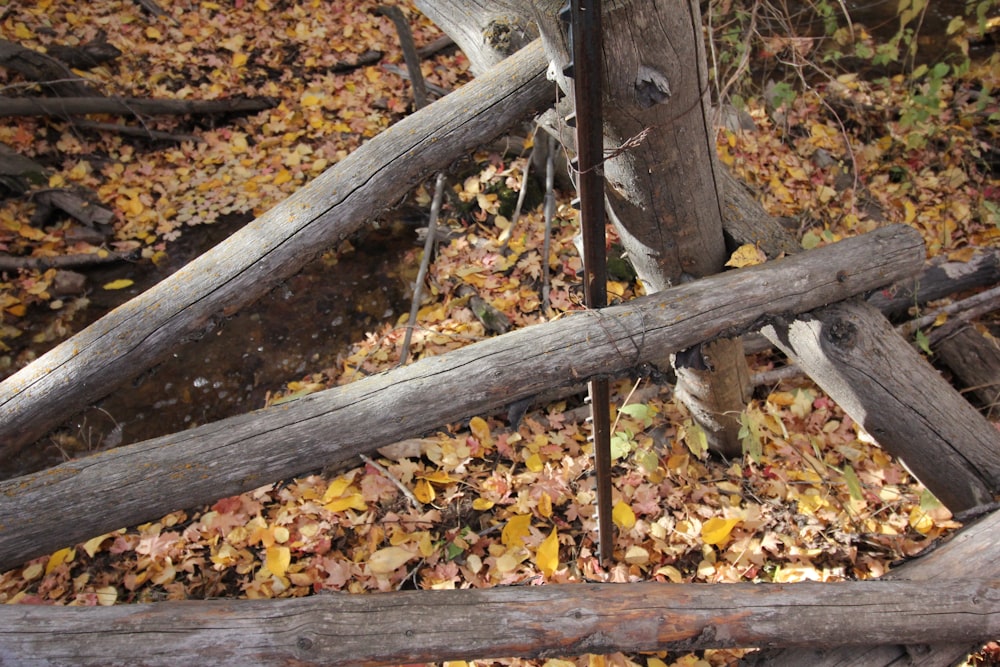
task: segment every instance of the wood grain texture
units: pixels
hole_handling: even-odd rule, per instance
[[[927,635],[911,643],[899,638],[880,646],[845,646],[834,649],[814,647],[762,651],[748,656],[741,664],[747,667],[895,667],[902,665],[917,667],[951,667],[982,646],[983,640],[950,642],[933,636],[933,623],[927,626]],[[1000,578],[1000,559],[985,557],[983,555],[1000,553],[1000,512],[994,512],[970,524],[936,548],[888,573],[882,580],[903,580],[925,583],[935,582],[942,583],[968,575],[973,569],[976,576],[985,579]],[[987,641],[997,637],[994,633]]]
[[[384,131],[280,204],[168,278],[58,346],[0,384],[0,455],[10,455],[37,439],[71,415],[157,363],[183,341],[210,325],[212,319],[231,315],[298,270],[334,242],[346,237],[382,210],[394,204],[421,179],[502,132],[531,109],[551,101],[554,87],[544,79],[545,60],[537,42],[500,64],[489,73]]]
[[[806,311],[900,279],[922,268],[924,248],[918,232],[905,226],[893,226],[793,257],[711,277],[600,311],[588,311],[520,330],[281,405],[76,460],[30,475],[0,482],[0,570],[92,536],[159,517],[174,510],[203,504],[328,465],[333,465],[407,437],[564,385],[638,366],[657,356],[750,328],[777,316]],[[428,394],[447,398],[428,403]]]
[[[367,595],[335,594],[276,600],[218,600],[126,605],[88,608],[16,605],[0,605],[0,665],[173,665],[191,662],[216,665],[383,665],[477,658],[571,656],[579,654],[759,646],[834,646],[934,640],[976,642],[1000,633],[1000,580],[961,579],[932,582],[877,581],[785,584],[573,584],[442,591],[411,591]]]
[[[772,323],[762,329],[763,334],[790,357],[886,450],[903,461],[911,472],[954,513],[990,503],[1000,488],[1000,433],[892,328],[882,313],[873,306],[860,301],[835,304],[798,319]]]

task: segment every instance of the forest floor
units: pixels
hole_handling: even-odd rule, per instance
[[[513,423],[505,414],[483,415],[398,444],[350,470],[318,471],[71,546],[0,575],[0,603],[92,605],[215,597],[267,598],[310,595],[325,590],[361,592],[593,581],[734,582],[840,581],[878,577],[959,527],[946,509],[806,377],[760,383],[746,412],[747,436],[760,455],[727,461],[708,454],[690,417],[668,389],[643,378],[622,379],[614,386],[615,524],[618,531],[613,566],[599,566],[586,410],[575,395],[533,408]],[[0,252],[19,258],[118,251],[136,252],[150,272],[168,263],[179,239],[201,234],[224,216],[261,214],[411,110],[408,83],[384,66],[403,64],[394,28],[372,2],[171,2],[170,20],[151,18],[125,0],[101,0],[76,6],[44,0],[0,10],[0,36],[33,49],[89,41],[103,31],[123,55],[82,75],[108,95],[196,99],[265,95],[278,101],[276,107],[247,117],[125,119],[149,129],[193,136],[180,142],[149,140],[77,127],[61,119],[21,117],[0,125],[0,141],[50,169],[47,187],[85,187],[116,212],[111,234],[101,241],[66,217],[31,221],[37,205],[27,196],[0,201]],[[930,255],[966,260],[976,248],[1000,246],[999,107],[987,93],[1000,87],[1000,68],[989,61],[933,80],[899,74],[876,83],[856,74],[838,74],[775,105],[774,95],[745,96],[747,128],[718,131],[720,161],[757,190],[767,211],[784,218],[807,249],[899,221],[922,232]],[[508,150],[488,146],[451,170],[442,223],[448,232],[431,263],[410,357],[435,355],[493,336],[471,310],[466,285],[520,328],[583,308],[570,193],[560,192],[548,257],[542,257],[544,218],[535,194],[515,223],[510,222],[533,142],[529,126]],[[63,294],[56,290],[58,269],[5,272],[0,287],[0,375],[12,373],[79,328],[95,293],[138,290],[134,279],[124,277]],[[398,365],[406,316],[375,325],[327,365],[291,375],[248,411],[342,384]],[[530,661],[516,659],[469,662],[478,665],[725,665],[739,659],[737,650],[692,654],[616,655]],[[465,58],[453,50],[436,53],[422,64],[427,81],[448,90],[468,81]],[[82,431],[65,430],[51,439],[67,455],[84,455],[92,446]],[[435,27],[407,7],[419,47],[441,36]],[[421,252],[415,243],[402,254],[400,282],[412,282]],[[618,301],[643,293],[625,271],[609,286]],[[325,259],[331,273],[352,253],[356,239],[331,248]],[[771,352],[750,359],[759,378],[786,361]],[[0,83],[13,95],[33,92],[30,84],[0,70]],[[413,192],[404,206],[417,211],[429,208],[428,185]],[[372,65],[348,66],[372,50],[382,54]],[[934,95],[936,112],[929,113],[914,91]],[[540,289],[545,272],[551,281],[547,304]]]

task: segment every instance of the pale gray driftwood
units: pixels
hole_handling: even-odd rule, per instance
[[[482,658],[568,656],[592,653],[674,650],[756,646],[797,646],[830,647],[933,639],[955,642],[980,642],[1000,632],[1000,580],[964,579],[920,583],[879,581],[783,584],[578,584],[441,591],[413,591],[367,595],[337,594],[277,600],[220,600],[171,602],[88,608],[0,604],[0,665],[172,665],[190,663],[220,665],[387,665]]]
[[[925,626],[926,636],[911,642],[900,637],[881,645],[842,647],[835,649],[816,647],[764,651],[750,655],[742,664],[757,667],[896,667],[902,665],[909,667],[949,667],[997,636],[996,632],[977,641],[949,642],[934,635],[934,623]],[[1000,559],[985,556],[1000,553],[1000,512],[993,512],[968,526],[941,545],[918,558],[911,560],[882,578],[886,580],[904,580],[927,583],[934,582],[941,583],[968,576],[973,568],[976,576],[988,581],[1000,577]],[[970,618],[971,625],[979,622],[974,618]]]
[[[924,249],[918,232],[905,226],[893,226],[793,257],[735,272],[728,272],[601,311],[586,311],[554,322],[533,326],[292,402],[73,461],[34,474],[0,482],[0,571],[88,537],[155,518],[180,508],[196,506],[328,465],[333,465],[407,437],[564,385],[643,364],[667,352],[685,349],[700,342],[741,331],[779,315],[809,310],[897,280],[921,269]],[[427,403],[428,391],[448,399]]]
[[[860,302],[835,304],[798,319],[772,322],[761,330],[766,337],[790,357],[854,419],[868,431],[888,452],[901,459],[919,480],[955,513],[990,503],[1000,486],[1000,433],[892,328],[884,316],[874,306]]]
[[[67,417],[158,362],[184,340],[206,327],[212,319],[239,311],[333,244],[397,201],[427,174],[447,167],[454,158],[495,137],[531,109],[549,102],[554,90],[544,77],[545,61],[539,44],[527,47],[484,76],[387,129],[313,181],[231,237],[140,296],[133,299],[58,346],[0,384],[0,456],[11,455],[64,421]]]

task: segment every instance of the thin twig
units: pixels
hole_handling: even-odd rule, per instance
[[[972,296],[941,307],[928,314],[904,323],[897,327],[897,331],[905,338],[910,339],[917,330],[930,325],[941,315],[953,316],[962,321],[967,321],[1000,308],[1000,285]],[[935,329],[928,337],[936,342],[948,333],[938,333],[941,329]]]
[[[425,242],[423,255],[416,280],[411,308],[402,346],[399,365],[404,365],[408,358],[413,329],[416,324],[417,314],[419,310],[421,299],[422,287],[429,265],[435,242],[437,222],[440,212],[445,181],[444,173],[440,172],[436,178],[434,197],[432,202],[427,236]]]
[[[546,159],[546,169],[544,211],[545,226],[542,257],[542,312],[546,314],[550,306],[549,298],[550,294],[550,275],[549,258],[551,243],[551,233],[556,201],[554,190],[554,157],[557,145],[557,139],[550,134],[547,139],[548,149]]]
[[[419,509],[421,505],[419,501],[412,492],[397,479],[383,466],[365,454],[359,454],[360,458],[367,464],[371,466],[375,469],[387,479],[393,483],[409,501],[415,509]]]

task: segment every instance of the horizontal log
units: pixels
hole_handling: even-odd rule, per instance
[[[984,644],[982,639],[948,641],[929,633],[907,647],[908,641],[900,640],[890,644],[862,646],[844,646],[833,650],[823,647],[788,648],[767,650],[751,654],[740,664],[746,667],[896,667],[903,665],[911,667],[951,667]],[[882,580],[903,580],[929,585],[963,577],[970,573],[970,564],[974,564],[976,576],[984,580],[994,580],[1000,577],[1000,559],[987,555],[1000,553],[1000,513],[996,511],[973,522],[932,549],[888,573]],[[996,633],[987,640],[997,638]]]
[[[566,656],[599,653],[766,646],[817,647],[935,641],[984,641],[1000,634],[1000,580],[961,579],[919,583],[878,581],[782,584],[577,584],[442,591],[412,591],[368,595],[334,594],[279,600],[215,600],[153,603],[90,608],[17,605],[0,605],[0,642],[3,661],[24,666],[70,663],[77,665],[131,664],[149,666],[191,663],[219,665],[381,665],[481,658]]]
[[[547,104],[552,98],[552,84],[545,79],[545,60],[539,43],[505,60],[493,71],[385,130],[295,193],[226,240],[147,291],[118,308],[0,383],[0,456],[10,456],[53,429],[71,415],[162,360],[183,341],[198,334],[215,318],[235,313],[296,272],[332,244],[357,230],[368,220],[394,204],[428,173],[445,168],[457,157],[494,138],[536,106]]]
[[[514,332],[287,403],[73,461],[34,474],[0,482],[0,570],[92,536],[159,517],[176,509],[196,506],[325,466],[339,464],[398,440],[564,385],[634,367],[707,340],[761,326],[773,317],[807,311],[892,282],[921,270],[924,248],[918,231],[897,225],[784,259],[704,279],[601,311],[588,311]],[[427,402],[429,390],[447,399]]]

